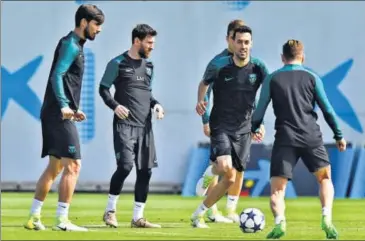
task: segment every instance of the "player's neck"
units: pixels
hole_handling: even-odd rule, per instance
[[[141,59],[141,57],[136,49],[132,46],[128,52],[129,57],[133,58],[131,59],[135,59],[137,60]]]
[[[83,31],[79,28],[76,27],[73,32],[81,39],[84,40],[87,38],[84,36],[84,31]]]
[[[292,60],[294,61],[289,61],[284,64],[286,65],[302,65],[302,61],[298,60]]]
[[[236,66],[241,67],[243,67],[247,65],[250,61],[250,56],[247,56],[249,57],[243,60],[240,59],[235,56],[237,55],[234,55],[233,58],[233,60]]]

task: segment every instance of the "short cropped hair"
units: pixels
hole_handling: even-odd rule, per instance
[[[229,36],[229,33],[234,30],[234,29],[239,27],[244,26],[244,21],[239,19],[235,19],[237,20],[233,20],[228,24],[227,31],[227,36]]]
[[[250,27],[245,25],[234,29],[233,32],[234,30],[232,37],[233,41],[236,37],[236,34],[239,33],[250,33],[252,36],[252,31]]]
[[[87,22],[94,20],[100,25],[104,23],[105,18],[104,14],[96,5],[88,4],[82,4],[77,10],[75,16],[75,26],[78,27],[80,26],[81,22],[82,19],[85,18]]]
[[[290,40],[288,40],[283,46],[282,51],[283,55],[286,60],[292,60],[303,55],[304,47],[304,46],[301,41],[292,39]]]
[[[134,44],[134,39],[137,38],[142,41],[148,36],[157,36],[157,31],[147,24],[138,24],[132,31],[132,44]]]

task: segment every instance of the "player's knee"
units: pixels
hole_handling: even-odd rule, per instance
[[[63,167],[61,163],[60,159],[53,159],[51,158],[49,163],[46,169],[46,171],[48,175],[52,180],[56,179],[57,176],[62,172],[63,168]]]
[[[235,172],[234,168],[231,168],[226,171],[224,177],[223,175],[223,180],[227,187],[229,187],[235,183],[236,176],[236,172]]]
[[[128,176],[131,171],[133,168],[133,163],[126,163],[122,164],[119,164],[117,168],[117,172],[119,176],[124,177]]]
[[[331,169],[329,165],[328,166],[321,168],[315,172],[315,176],[316,176],[318,182],[321,183],[322,181],[331,179]]]
[[[78,160],[75,160],[67,158],[64,158],[62,159],[64,170],[65,173],[70,175],[77,176],[79,175],[81,168],[81,160],[77,159]]]
[[[221,156],[217,158],[217,162],[216,167],[217,172],[221,174],[225,174],[232,169],[232,162],[230,156]]]
[[[141,178],[143,179],[150,180],[152,174],[152,170],[150,169],[140,169],[142,170],[137,170],[137,178]]]
[[[140,169],[142,170],[137,170],[137,174],[136,183],[138,185],[149,185],[150,180],[152,173],[151,169]]]

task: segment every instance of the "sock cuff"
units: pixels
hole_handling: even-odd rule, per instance
[[[140,202],[136,202],[136,200],[134,205],[138,207],[143,207],[147,204]]]
[[[70,204],[68,203],[62,202],[58,202],[58,206],[61,206],[65,208],[69,208]]]
[[[231,195],[227,195],[227,198],[232,200],[233,201],[237,201],[239,198],[239,196]]]
[[[33,199],[33,203],[37,204],[41,206],[42,206],[44,202],[36,199]]]

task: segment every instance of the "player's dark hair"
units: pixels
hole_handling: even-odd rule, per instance
[[[303,55],[304,46],[301,41],[292,39],[290,40],[288,40],[283,46],[282,52],[285,59],[289,61],[292,60],[293,60]]]
[[[232,20],[228,25],[227,30],[227,36],[229,36],[229,33],[235,29],[237,28],[245,25],[243,20],[237,19],[236,20]]]
[[[132,45],[134,42],[135,38],[137,38],[141,41],[142,41],[148,36],[157,36],[157,31],[150,26],[146,24],[138,24],[132,31]]]
[[[94,20],[100,25],[104,23],[105,18],[104,14],[96,5],[88,4],[82,4],[77,10],[75,16],[75,26],[78,27],[80,26],[81,22],[82,19],[85,18],[87,22]]]
[[[239,33],[250,33],[250,35],[252,35],[252,31],[250,27],[244,25],[234,29],[233,32],[234,30],[232,37],[233,41],[236,37],[236,34]]]

